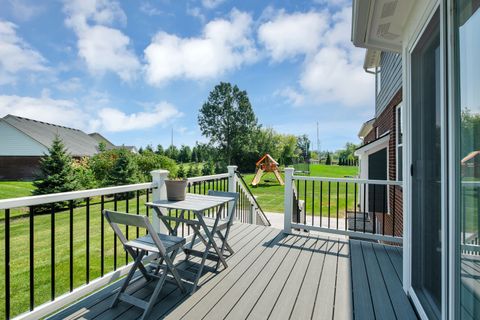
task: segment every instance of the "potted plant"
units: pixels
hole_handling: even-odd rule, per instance
[[[180,164],[179,169],[176,175],[171,175],[168,180],[165,180],[166,187],[167,191],[167,199],[170,201],[178,201],[185,200],[186,194],[187,180],[185,177],[186,173],[184,168],[182,164]]]

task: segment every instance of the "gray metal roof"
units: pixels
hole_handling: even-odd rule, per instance
[[[14,127],[46,147],[50,147],[56,135],[58,135],[62,140],[69,153],[73,156],[91,156],[98,153],[98,142],[93,138],[84,132],[80,130],[57,125],[21,117],[11,115],[7,115],[2,120]]]

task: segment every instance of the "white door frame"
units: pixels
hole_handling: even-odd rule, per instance
[[[411,120],[413,113],[411,94],[411,55],[421,37],[436,11],[440,9],[440,70],[441,109],[444,110],[441,121],[442,125],[441,138],[442,158],[446,159],[447,134],[446,127],[445,107],[446,103],[445,94],[445,43],[444,39],[445,9],[444,5],[440,5],[438,0],[429,2],[414,31],[406,43],[402,53],[403,67],[404,72],[403,79],[404,88],[403,95],[403,101],[405,101],[405,112],[403,112],[402,119],[405,126],[404,135],[404,140],[409,143],[404,143],[404,162],[403,166],[404,178],[404,206],[405,210],[404,219],[404,237],[403,260],[403,282],[404,290],[409,294],[419,315],[423,319],[428,319],[423,307],[420,302],[412,286],[412,273],[416,271],[412,269],[412,248],[414,244],[412,242],[412,179],[411,175],[412,155],[412,127]],[[442,210],[441,214],[442,218],[442,277],[442,319],[447,319],[447,305],[448,297],[446,287],[448,277],[447,276],[448,257],[447,252],[448,244],[447,240],[448,230],[446,229],[447,223],[447,196],[448,192],[447,187],[447,167],[444,160],[442,161],[441,170],[442,186],[441,190],[442,196]]]

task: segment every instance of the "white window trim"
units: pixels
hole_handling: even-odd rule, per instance
[[[399,181],[403,181],[403,176],[401,177],[402,179],[400,180],[399,173],[399,156],[400,152],[399,149],[401,146],[402,150],[402,157],[403,155],[403,142],[405,137],[403,136],[404,130],[404,112],[403,103],[399,103],[395,108],[395,120],[396,118],[395,127],[396,136],[395,147],[396,156],[395,160],[396,176],[396,180]],[[402,141],[400,144],[399,139],[400,135],[399,133],[403,134],[402,135]],[[399,108],[401,112],[400,116],[400,120],[398,114]],[[401,127],[399,127],[398,123],[400,123]],[[404,159],[402,158],[402,159],[404,163]],[[402,172],[403,174],[403,169]]]

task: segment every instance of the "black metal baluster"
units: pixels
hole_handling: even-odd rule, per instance
[[[10,209],[6,209],[5,212],[5,318],[10,320]]]
[[[345,230],[349,229],[348,228],[347,226],[348,222],[347,217],[348,219],[348,182],[346,182],[345,187],[345,219]]]
[[[382,235],[385,235],[385,214],[387,210],[387,201],[388,203],[387,194],[387,188],[386,184],[383,188],[384,192],[384,198],[383,196],[384,202],[383,216],[382,231]]]
[[[126,213],[129,213],[129,194],[127,193],[125,193],[126,199],[125,198],[126,206]],[[128,225],[125,225],[125,229],[126,231],[125,235],[127,240],[129,239],[129,229]],[[125,265],[129,264],[128,263],[128,253],[125,249]]]
[[[114,271],[116,270],[117,266],[117,238],[115,234],[116,233],[113,233],[114,241]],[[114,194],[114,211],[117,211],[117,194]]]
[[[33,310],[35,305],[34,300],[34,265],[34,207],[29,207],[29,267],[30,275],[29,279],[30,291],[30,310]]]
[[[137,190],[136,193],[136,215],[139,215],[140,213],[140,190]],[[140,237],[139,236],[139,227],[136,227],[136,238]]]
[[[329,181],[328,184],[328,228],[330,228],[330,224],[331,208],[331,181]]]
[[[306,196],[307,192],[307,180],[304,180],[304,203],[305,207],[304,214],[304,224],[306,224],[307,204]]]
[[[90,198],[86,198],[86,283],[88,284],[90,281]]]
[[[51,204],[51,235],[51,264],[50,268],[51,288],[51,300],[53,301],[55,298],[55,205]]]
[[[339,183],[337,180],[336,189],[336,228],[338,231],[339,217]]]
[[[73,291],[73,275],[74,277],[73,268],[73,200],[69,200],[69,220],[70,228],[69,237],[70,235],[69,241],[70,247],[69,266],[69,278],[70,292]]]
[[[297,179],[297,189],[296,187],[297,195],[297,206],[296,219],[296,223],[300,223],[300,205],[299,207],[300,201],[299,203],[300,195],[300,190],[299,183],[300,185],[300,180]]]
[[[314,224],[314,207],[315,191],[315,181],[312,181],[312,227]]]
[[[373,187],[373,211],[372,220],[373,218],[372,227],[372,233],[375,234],[376,234],[376,184],[374,184]]]
[[[323,217],[323,181],[320,181],[320,200],[319,198],[320,211],[319,226],[322,227]]]
[[[393,186],[393,202],[392,215],[393,219],[392,226],[392,236],[395,236],[395,227],[396,209],[396,186]]]
[[[363,215],[363,233],[367,232],[366,231],[366,219],[367,211],[366,194],[366,183],[364,183],[363,186],[363,201],[364,206]]]
[[[355,233],[357,231],[356,226],[356,221],[357,205],[357,184],[355,181],[354,186],[354,215],[353,219],[354,223],[354,229]]]
[[[101,198],[101,219],[100,217],[101,223],[101,237],[100,242],[101,250],[101,275],[103,278],[104,272],[104,217],[103,213],[104,207],[104,195],[102,195]]]

